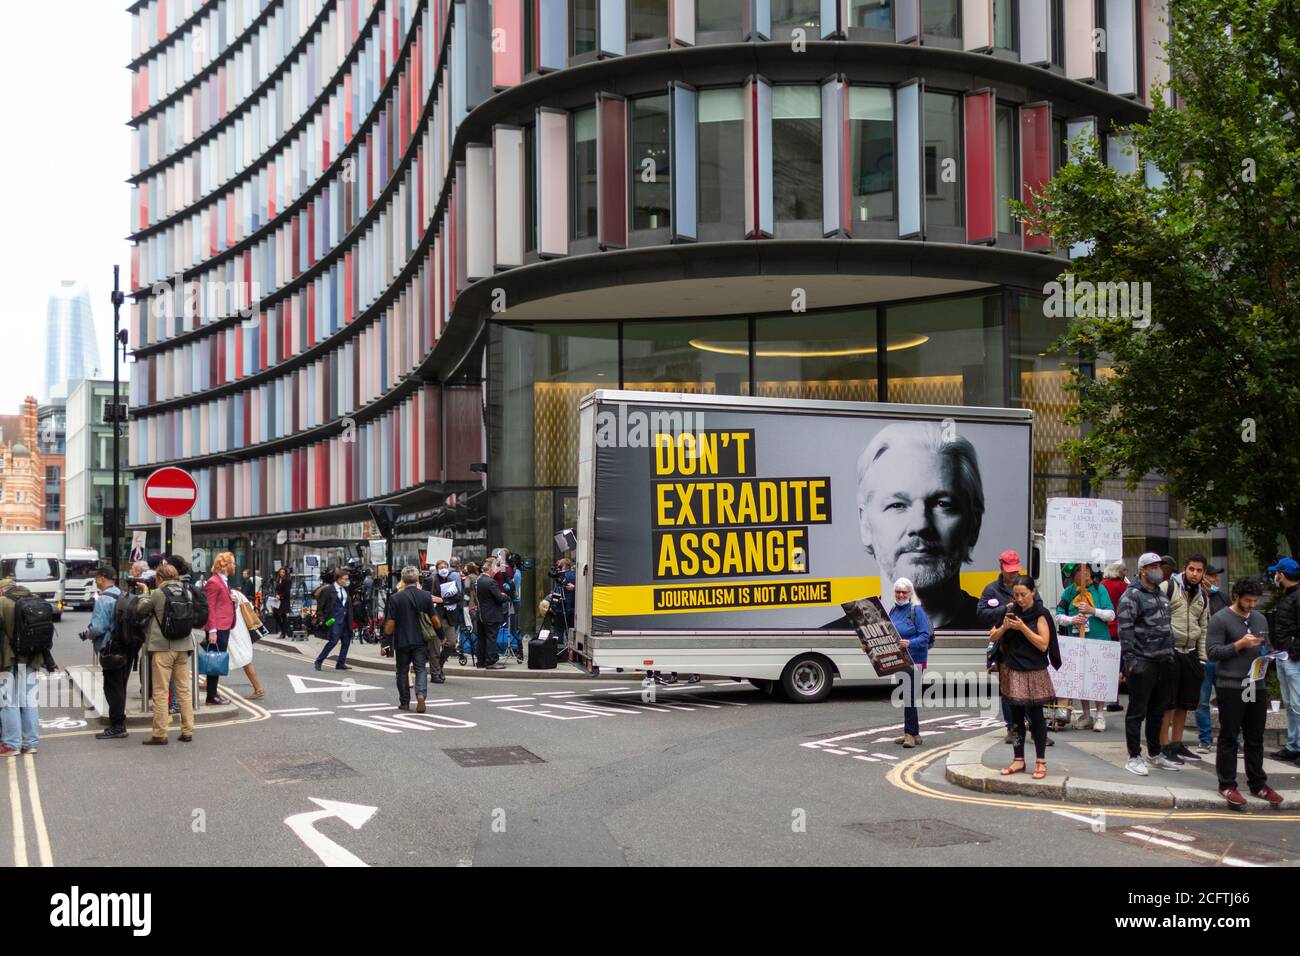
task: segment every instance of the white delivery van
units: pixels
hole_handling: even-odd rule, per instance
[[[580,409],[576,620],[568,650],[588,670],[714,675],[745,679],[800,703],[823,700],[836,680],[880,682],[847,615],[874,597],[891,603],[894,578],[912,578],[938,633],[928,669],[983,674],[987,639],[973,614],[982,587],[998,573],[998,554],[1009,548],[1031,555],[1032,410],[952,407],[597,390],[583,399]]]

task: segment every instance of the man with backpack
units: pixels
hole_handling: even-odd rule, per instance
[[[11,579],[0,580],[0,623],[4,626],[0,639],[0,757],[36,754],[39,740],[39,671],[42,666],[52,671],[55,665],[50,654],[54,635],[53,612],[48,603]]]
[[[196,610],[192,590],[179,580],[178,572],[170,563],[162,562],[157,567],[155,577],[159,587],[150,592],[142,581],[138,586],[142,593],[136,604],[136,615],[145,622],[147,638],[145,648],[151,655],[152,678],[153,734],[144,745],[166,745],[170,717],[168,711],[168,682],[173,682],[180,707],[181,725],[180,742],[189,742],[193,740],[194,718],[189,676],[190,656],[194,648],[192,631],[196,625]]]

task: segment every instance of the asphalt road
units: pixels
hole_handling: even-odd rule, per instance
[[[924,711],[926,746],[910,752],[892,745],[902,720],[883,689],[841,689],[820,706],[777,703],[749,686],[731,683],[657,689],[651,701],[636,682],[531,681],[464,677],[431,688],[428,714],[398,714],[392,675],[364,670],[315,672],[301,655],[259,650],[256,663],[268,696],[225,725],[199,725],[193,743],[143,749],[144,730],[118,741],[96,741],[77,706],[45,711],[40,754],[0,763],[0,863],[109,866],[218,864],[256,866],[351,865],[968,865],[1155,866],[1214,865],[1224,853],[1241,859],[1267,851],[1288,866],[1298,858],[1296,824],[1253,815],[1176,820],[1173,814],[1107,815],[1102,828],[1086,809],[1073,816],[952,787],[943,780],[940,749],[985,731],[986,722],[972,711]],[[89,649],[75,639],[89,616],[69,613],[61,625],[55,654],[63,665],[89,661]],[[1135,839],[1131,827],[1161,828],[1190,838],[1209,852],[1204,858]],[[842,737],[838,753],[802,744]],[[228,681],[235,695],[251,693],[242,673]]]

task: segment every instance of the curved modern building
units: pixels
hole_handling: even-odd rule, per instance
[[[549,562],[554,530],[576,523],[577,401],[595,386],[834,399],[1032,407],[1037,412],[1035,510],[1041,523],[1046,496],[1090,490],[1058,450],[1069,434],[1066,357],[1049,353],[1066,320],[1045,314],[1042,291],[1071,255],[1023,232],[1008,208],[1070,159],[1067,144],[1084,128],[1096,132],[1108,162],[1137,175],[1155,176],[1111,129],[1146,117],[1153,85],[1166,76],[1160,45],[1167,32],[1162,0],[236,0],[145,0],[135,12],[131,463],[137,481],[159,464],[181,464],[200,480],[195,543],[244,551],[269,566],[278,531],[301,553],[355,545],[374,502],[397,503],[412,537],[451,528],[464,546],[504,545]],[[1105,488],[1125,501],[1131,551],[1188,547],[1226,555],[1227,541],[1185,539],[1167,500]],[[132,522],[147,526],[137,489],[132,495]]]

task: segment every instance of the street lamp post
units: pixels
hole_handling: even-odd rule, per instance
[[[114,286],[111,298],[114,313],[112,422],[113,432],[112,524],[111,533],[112,562],[114,570],[120,575],[120,540],[121,514],[119,508],[120,448],[119,363],[119,348],[125,344],[125,335],[120,326],[120,309],[126,298],[120,287],[120,266],[114,264]]]

